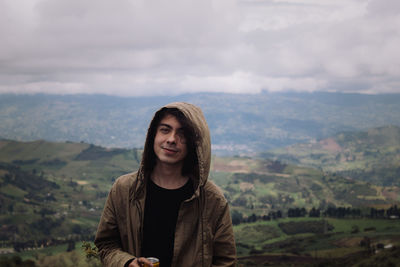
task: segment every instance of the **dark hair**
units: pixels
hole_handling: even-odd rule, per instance
[[[170,115],[174,116],[178,120],[182,127],[184,134],[186,140],[187,152],[182,169],[182,175],[191,175],[198,178],[199,174],[198,165],[198,159],[196,150],[197,136],[194,126],[192,124],[180,110],[176,108],[163,108],[156,113],[149,127],[143,154],[144,170],[146,175],[150,175],[153,170],[156,163],[156,155],[154,151],[154,141],[157,131],[157,129],[161,121],[165,116]]]

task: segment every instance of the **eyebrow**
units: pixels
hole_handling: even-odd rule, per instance
[[[163,123],[160,123],[158,127],[166,127],[172,129],[173,127],[171,125]],[[180,130],[184,131],[184,127],[181,127],[176,130]]]
[[[173,127],[169,125],[164,123],[160,123],[158,127],[164,127],[162,126],[166,127],[171,128]]]

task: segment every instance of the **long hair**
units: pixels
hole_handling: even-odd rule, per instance
[[[156,163],[156,155],[154,151],[154,141],[157,131],[157,129],[161,121],[165,116],[170,115],[174,116],[178,120],[181,125],[186,141],[187,150],[187,154],[184,160],[182,171],[182,175],[187,176],[199,177],[198,160],[196,149],[197,140],[196,139],[195,129],[193,125],[178,108],[163,108],[156,113],[149,127],[146,140],[143,157],[144,169],[145,175],[147,176],[151,174],[153,170]]]

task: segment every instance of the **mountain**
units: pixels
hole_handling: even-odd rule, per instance
[[[366,131],[350,132],[343,132],[331,137],[301,144],[297,144],[263,153],[260,155],[265,158],[270,158],[284,162],[317,168],[321,169],[328,172],[350,177],[357,180],[364,181],[379,185],[388,186],[395,185],[400,187],[400,127],[396,126],[387,126],[383,127],[373,128]]]
[[[43,94],[25,95],[0,94],[0,137],[13,140],[30,141],[41,139],[60,142],[68,141],[89,143],[105,147],[138,148],[143,146],[145,133],[152,116],[159,107],[170,102],[179,101],[194,103],[203,109],[211,131],[214,153],[233,155],[238,154],[250,154],[302,142],[329,137],[339,132],[361,130],[388,125],[400,126],[400,94],[382,95],[373,95],[330,93],[264,93],[257,94],[234,94],[212,93],[190,94],[174,96],[140,97],[121,97],[101,95],[47,95]]]

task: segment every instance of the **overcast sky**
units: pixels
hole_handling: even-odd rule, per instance
[[[330,91],[376,93],[400,93],[400,0],[178,0],[0,0],[0,93],[10,92],[27,93],[43,92],[50,93],[99,93],[129,96],[175,94],[194,92],[214,92],[257,93],[261,91]]]

